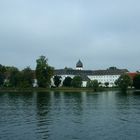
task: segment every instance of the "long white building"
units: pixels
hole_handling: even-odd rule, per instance
[[[76,68],[74,69],[69,68],[61,69],[56,69],[54,75],[57,75],[62,77],[62,81],[61,86],[62,84],[64,79],[69,76],[69,77],[73,78],[75,76],[81,76],[83,80],[83,82],[82,86],[85,87],[86,87],[87,81],[90,80],[96,80],[94,79],[98,80],[99,84],[100,82],[102,86],[105,86],[106,81],[107,82],[109,83],[109,87],[111,87],[115,86],[115,82],[119,77],[120,75],[128,72],[128,70],[126,69],[119,69],[115,67],[111,67],[105,70],[83,70],[83,63],[79,60],[76,65]]]

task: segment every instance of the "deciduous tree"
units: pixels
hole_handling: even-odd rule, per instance
[[[75,76],[72,80],[72,86],[75,87],[81,87],[82,85],[82,78],[79,76]]]
[[[34,76],[33,78],[33,72],[30,67],[28,67],[24,69],[20,72],[19,76],[20,82],[19,83],[19,87],[27,88],[28,87],[32,87],[33,85],[33,80]]]
[[[0,64],[0,86],[3,86],[5,78],[5,72],[6,70],[4,66]]]
[[[19,79],[20,71],[19,72],[18,68],[14,67],[7,67],[7,78],[9,81],[9,85],[7,86],[14,87],[18,87],[19,86],[20,78]]]
[[[51,78],[53,75],[53,69],[54,71],[53,67],[49,66],[48,63],[48,59],[44,56],[40,56],[40,58],[36,60],[37,65],[36,66],[36,74],[37,82],[39,87],[49,87],[51,83]]]
[[[125,92],[126,91],[128,87],[132,85],[132,80],[129,75],[125,74],[122,74],[118,79],[116,82],[116,83],[121,90]]]
[[[54,76],[53,80],[56,87],[60,87],[59,86],[61,82],[61,78],[63,77],[59,76],[55,75],[57,76]]]
[[[96,91],[98,90],[99,84],[98,80],[91,80],[87,82],[87,87],[92,88]]]
[[[136,89],[140,89],[140,74],[138,74],[134,77],[133,81],[133,85]]]
[[[72,78],[68,76],[68,77],[65,78],[63,82],[63,86],[66,87],[71,87]]]
[[[105,82],[104,84],[107,88],[109,86],[109,82]]]

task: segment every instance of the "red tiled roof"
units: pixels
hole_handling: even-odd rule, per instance
[[[132,79],[139,73],[135,72],[130,72],[128,73],[127,73]]]

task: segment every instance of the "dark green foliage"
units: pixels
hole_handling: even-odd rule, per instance
[[[20,71],[15,67],[4,67],[6,68],[5,75],[5,81],[3,85],[5,87],[24,87],[24,88],[28,87],[32,87],[33,81],[33,71],[28,67],[21,71]]]
[[[29,68],[31,67],[28,67],[26,68],[19,73],[19,77],[18,77],[20,82],[19,82],[18,86],[23,88],[32,87],[33,83],[33,77],[34,79],[33,75],[33,71]]]
[[[72,83],[72,87],[76,87],[77,88],[82,86],[82,78],[79,76],[75,76],[72,80],[71,85]]]
[[[138,74],[134,77],[133,81],[133,85],[136,89],[140,89],[140,74]]]
[[[116,83],[121,90],[125,92],[126,91],[128,87],[132,85],[132,80],[129,75],[125,74],[122,74],[115,83]]]
[[[0,87],[3,86],[5,77],[6,68],[4,66],[0,65]]]
[[[96,80],[91,80],[87,82],[87,87],[89,88],[93,88],[96,92],[98,90],[99,86],[99,82]]]
[[[104,84],[107,88],[109,86],[109,82],[105,82]]]
[[[115,81],[114,83],[116,87],[118,87],[118,80],[119,79],[115,80]]]
[[[54,76],[53,80],[56,87],[60,87],[59,86],[61,82],[61,78],[63,77],[59,76],[55,75],[57,76]]]
[[[51,83],[51,78],[53,75],[53,71],[54,69],[48,65],[47,61],[49,60],[44,56],[40,56],[40,58],[36,60],[37,64],[36,69],[36,76],[39,88],[40,87],[45,87],[43,88],[48,87],[49,87]]]
[[[91,88],[91,80],[89,80],[88,82],[87,80],[87,85],[86,86],[87,88]]]
[[[0,87],[3,86],[5,77],[3,73],[0,72]]]
[[[66,77],[63,82],[63,86],[66,87],[71,87],[72,78],[70,77]]]
[[[92,82],[91,80],[91,84],[94,90],[97,91],[97,90],[99,86],[99,84],[97,80],[93,80]]]
[[[18,87],[19,81],[20,83],[19,75],[20,77],[20,71],[15,67],[7,67],[7,78],[9,81],[9,82],[8,86],[13,87]]]

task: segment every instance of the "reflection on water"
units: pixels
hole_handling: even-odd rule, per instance
[[[53,92],[41,93],[0,93],[0,139],[5,140],[9,139],[16,140],[37,140],[41,139],[54,140],[69,140],[73,139],[82,140],[88,140],[95,139],[99,140],[106,139],[106,140],[111,139],[125,139],[130,140],[135,139],[139,139],[140,135],[140,130],[139,132],[140,124],[140,118],[139,120],[140,112],[140,92],[130,92],[125,94],[115,91],[111,91],[109,92],[102,92],[92,93],[88,92],[74,93]]]

